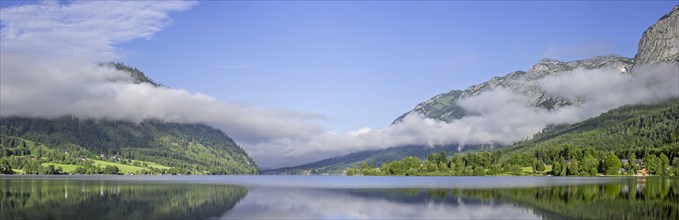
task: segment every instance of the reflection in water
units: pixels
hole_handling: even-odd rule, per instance
[[[0,219],[43,219],[47,218],[68,219],[195,219],[215,218],[234,219],[508,219],[679,219],[679,178],[648,177],[638,179],[634,177],[610,178],[556,178],[552,177],[536,178],[511,177],[469,178],[388,178],[334,177],[330,178],[298,176],[294,177],[272,177],[252,176],[230,177],[95,177],[24,178],[0,177]],[[468,187],[475,182],[487,186],[487,182],[494,182],[492,187]],[[518,188],[515,183],[528,181],[538,183]],[[348,183],[349,187],[337,187],[337,182]],[[428,187],[428,185],[448,185],[445,187]],[[387,185],[383,182],[387,180],[396,180]],[[400,180],[410,182],[401,185]],[[460,180],[463,184],[451,184]],[[300,181],[303,185],[295,186]],[[276,183],[282,183],[280,188]]]
[[[201,219],[219,216],[231,208],[247,194],[246,188],[242,187],[223,185],[189,185],[185,184],[141,183],[102,181],[34,180],[16,180],[0,179],[1,186],[0,191],[0,219]]]
[[[291,189],[261,188],[250,191],[247,197],[237,204],[233,210],[221,217],[225,219],[518,219],[532,219],[539,218],[528,209],[518,208],[512,205],[493,201],[484,203],[459,197],[453,200],[439,201],[435,199],[426,197],[424,190],[414,190],[422,193],[412,194],[402,190],[351,190],[343,189],[339,190],[325,189]],[[392,195],[401,195],[399,197],[387,198]]]
[[[221,217],[225,219],[332,219],[336,218],[345,219],[533,219],[537,218],[548,219],[679,219],[679,178],[650,177],[637,180],[636,178],[618,178],[613,181],[606,180],[599,184],[552,185],[518,188],[430,188],[384,189],[351,188],[347,189],[310,188],[294,188],[256,187],[230,212]]]

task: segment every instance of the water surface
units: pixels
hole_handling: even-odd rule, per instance
[[[334,176],[0,176],[0,219],[43,219],[50,218],[73,219],[314,219],[550,219],[574,218],[595,219],[679,219],[679,178],[648,177],[644,178],[628,177],[356,177]]]

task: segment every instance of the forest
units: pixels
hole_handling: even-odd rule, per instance
[[[0,164],[2,173],[11,173],[15,170],[27,174],[58,174],[62,173],[81,174],[249,174],[258,174],[258,169],[253,160],[225,134],[219,130],[201,124],[184,124],[155,121],[133,122],[98,119],[81,119],[69,116],[52,119],[8,117],[0,118]]]
[[[406,157],[398,161],[386,162],[379,165],[364,163],[359,167],[353,167],[345,170],[346,175],[443,175],[466,176],[501,175],[547,175],[566,176],[631,175],[644,168],[648,175],[679,175],[679,100],[673,99],[659,104],[647,105],[623,106],[582,122],[570,125],[549,125],[541,132],[536,134],[530,139],[522,141],[508,147],[492,151],[456,153],[451,157],[447,157],[445,151],[438,154],[431,154],[423,161],[416,157]]]
[[[479,153],[471,152],[463,154],[455,154],[449,158],[443,150],[438,154],[431,154],[423,161],[416,157],[406,157],[398,161],[386,162],[377,167],[363,162],[360,168],[350,168],[346,170],[346,175],[383,176],[467,176],[510,175],[518,176],[527,175],[581,176],[618,175],[634,175],[639,170],[645,168],[649,175],[670,176],[668,175],[679,176],[679,144],[671,147],[655,149],[651,151],[640,149],[611,152],[598,150],[591,147],[585,148],[579,148],[570,146],[562,148],[552,148],[548,151],[540,151],[506,154],[502,151],[484,152]],[[672,160],[666,155],[672,155]]]

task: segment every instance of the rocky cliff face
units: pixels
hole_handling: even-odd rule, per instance
[[[406,115],[412,112],[418,112],[430,118],[451,122],[450,121],[464,117],[466,114],[465,110],[457,104],[458,100],[478,95],[483,92],[498,88],[504,88],[522,96],[524,105],[552,109],[564,106],[581,103],[583,100],[568,99],[551,95],[542,90],[538,84],[539,80],[552,75],[559,75],[565,72],[580,68],[587,69],[612,68],[623,72],[630,68],[633,63],[632,59],[610,54],[609,56],[600,56],[584,60],[565,62],[549,59],[543,59],[527,71],[516,71],[508,74],[502,77],[495,77],[488,81],[480,84],[471,86],[464,91],[454,90],[447,93],[440,94],[424,102],[419,104],[412,110],[400,116],[394,123],[399,122]]]
[[[641,64],[665,62],[679,62],[679,5],[676,5],[670,13],[662,17],[652,26],[644,32],[638,46],[638,51],[635,57],[635,64],[637,65]]]

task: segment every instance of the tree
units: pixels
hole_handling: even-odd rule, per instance
[[[619,158],[613,153],[612,152],[606,157],[605,162],[606,175],[616,175],[618,174],[621,167],[621,163]]]
[[[442,149],[440,153],[439,152],[438,161],[440,163],[442,162],[447,164],[448,160],[447,162],[447,156],[445,150]]]
[[[511,173],[515,175],[520,176],[523,174],[522,169],[523,168],[519,165],[511,165],[510,169]]]
[[[482,167],[475,167],[473,170],[473,175],[476,176],[484,176],[485,174],[485,169]]]
[[[660,161],[658,157],[654,154],[650,153],[652,154],[648,154],[643,158],[644,164],[649,172],[650,173],[654,174],[656,173],[659,166]]]
[[[552,166],[553,169],[552,170],[554,176],[558,176],[560,175],[561,167],[562,166],[560,162],[558,161],[556,161]]]
[[[405,172],[403,165],[404,164],[400,161],[396,161],[391,163],[390,163],[388,167],[388,171],[387,172],[393,175],[403,175]]]
[[[628,162],[629,165],[628,166],[631,171],[633,171],[633,174],[637,169],[638,171],[638,167],[636,167],[636,156],[634,152],[635,151],[630,151],[628,157],[629,161]]]
[[[574,158],[575,159],[572,159],[570,163],[569,163],[567,167],[568,173],[568,175],[579,175],[580,173],[580,164],[578,160]]]
[[[107,174],[118,174],[119,170],[117,166],[113,166],[107,165],[104,170],[104,173]]]
[[[534,166],[533,167],[534,171],[540,172],[541,173],[546,169],[545,164],[542,160],[536,160],[536,162]]]
[[[445,162],[441,161],[440,163],[439,161],[438,167],[438,171],[442,172],[443,173],[448,173],[449,171],[449,169]]]
[[[434,153],[430,153],[427,158],[427,161],[435,162],[438,161],[438,155]]]
[[[669,175],[668,168],[670,167],[669,158],[663,153],[662,152],[659,158],[660,162],[659,164],[660,164],[658,171],[657,170],[658,175],[664,176],[668,176]]]
[[[674,159],[672,161],[672,172],[674,175],[675,176],[679,176],[679,157],[674,157]]]
[[[15,173],[13,172],[11,164],[6,160],[3,159],[5,158],[0,158],[0,173],[3,174],[11,174]]]
[[[599,163],[592,155],[588,154],[583,157],[581,168],[582,172],[590,176],[596,176],[598,172],[597,173],[597,168],[599,164]]]
[[[565,176],[567,175],[566,170],[566,166],[565,159],[562,157],[561,157],[554,163],[553,168],[554,176]]]
[[[355,168],[349,168],[348,170],[347,168],[346,175],[351,176],[353,176],[357,174],[358,172],[359,171]]]
[[[420,159],[416,157],[408,157],[404,159],[403,158],[404,167],[406,171],[410,171],[408,170],[413,169],[416,171],[420,169],[421,163]]]
[[[51,164],[47,166],[45,170],[44,168],[44,174],[56,174],[56,169],[54,165]]]
[[[465,169],[465,165],[459,153],[456,153],[451,160],[451,167],[457,175],[463,175]]]
[[[423,171],[429,172],[429,173],[437,171],[438,167],[438,165],[433,161],[432,161],[426,160],[428,161],[424,161],[423,167],[425,170]]]
[[[75,170],[74,173],[77,174],[85,174],[86,172],[85,168],[81,167],[82,166],[78,166]]]

